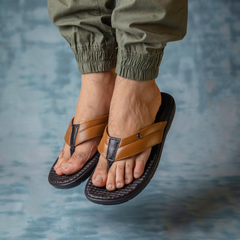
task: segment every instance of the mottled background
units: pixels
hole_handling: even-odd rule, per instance
[[[85,199],[84,192],[85,183],[71,190],[58,190],[48,184],[47,177],[50,167],[61,149],[66,128],[73,115],[81,83],[81,76],[78,72],[74,56],[67,42],[63,39],[55,26],[50,23],[45,0],[0,0],[0,180],[0,239],[52,239],[62,240],[73,239],[113,240],[132,239],[163,239],[185,240],[200,239],[240,239],[240,223],[239,219],[240,205],[240,175],[240,61],[240,0],[189,0],[189,18],[187,35],[182,41],[169,43],[166,48],[157,82],[161,90],[172,94],[176,98],[177,108],[174,122],[167,139],[159,167],[153,179],[144,191],[131,201],[121,205],[111,206],[96,205]]]

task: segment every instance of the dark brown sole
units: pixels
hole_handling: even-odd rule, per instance
[[[117,189],[113,191],[109,191],[104,187],[97,187],[93,185],[92,180],[93,172],[86,185],[85,190],[85,194],[88,199],[92,202],[97,204],[108,205],[113,205],[120,204],[126,202],[130,200],[139,194],[148,184],[152,178],[158,166],[167,134],[171,126],[175,113],[176,106],[174,100],[172,96],[166,93],[162,93],[162,103],[160,108],[157,114],[155,122],[167,121],[167,124],[163,134],[163,138],[161,143],[156,145],[152,147],[152,151],[145,167],[145,171],[141,177],[133,180],[133,182],[127,185],[120,189]]]
[[[79,185],[87,179],[91,174],[96,166],[99,159],[100,154],[97,151],[94,156],[89,160],[87,162],[83,167],[82,169],[75,173],[70,175],[57,175],[54,169],[55,164],[56,164],[58,159],[55,161],[49,173],[48,178],[48,182],[54,187],[60,189],[67,189],[75,187]]]

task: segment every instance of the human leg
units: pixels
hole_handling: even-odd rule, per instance
[[[116,82],[110,108],[109,125],[109,135],[114,137],[123,138],[130,135],[143,128],[153,123],[156,114],[161,104],[161,94],[155,82],[158,72],[163,53],[163,49],[169,41],[174,41],[182,39],[186,35],[187,15],[187,0],[155,0],[151,1],[143,0],[119,0],[117,5],[112,14],[112,25],[116,30],[116,35],[118,46],[118,51],[116,71],[117,75]],[[129,184],[134,178],[138,178],[142,175],[146,163],[152,149],[150,148],[137,155],[113,163],[108,173],[106,158],[101,156],[93,176],[92,181],[95,186],[106,186],[108,190],[113,190],[124,187],[125,184]]]
[[[81,89],[75,113],[74,124],[81,123],[103,115],[108,114],[116,75],[114,71],[116,63],[116,51],[115,30],[111,28],[111,14],[115,5],[115,1],[109,0],[100,1],[94,0],[83,0],[79,1],[67,0],[48,0],[48,9],[50,18],[53,24],[57,26],[61,34],[68,42],[75,56],[78,65],[79,71],[82,75],[82,80]],[[70,154],[70,147],[66,144],[61,152],[57,163],[54,168],[58,175],[68,174],[72,174],[82,168],[88,159],[92,157],[97,150],[97,146],[100,140],[99,137],[87,141],[79,145],[72,156]]]

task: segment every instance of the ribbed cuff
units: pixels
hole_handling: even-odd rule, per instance
[[[109,47],[83,47],[79,49],[72,48],[73,51],[78,65],[79,72],[83,74],[86,73],[91,73],[96,72],[107,71],[112,69],[116,67],[117,55],[116,45],[111,47],[107,46]]]
[[[157,78],[159,72],[159,68],[162,58],[164,50],[165,49],[157,49],[155,54],[151,55],[147,54],[131,53],[122,51],[121,54],[119,50],[117,57],[116,72],[119,76],[121,76],[125,78],[131,79],[139,81],[148,81]]]

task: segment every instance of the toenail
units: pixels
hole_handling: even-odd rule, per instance
[[[97,175],[95,179],[95,181],[97,181],[102,183],[103,181],[103,177],[101,175]]]
[[[140,174],[138,173],[133,174],[135,175],[135,178],[139,178],[140,176]]]
[[[129,179],[125,179],[125,182],[128,183],[129,181]]]
[[[73,165],[70,163],[68,163],[66,164],[61,168],[65,170],[66,170]]]
[[[117,187],[120,188],[122,185],[122,183],[117,183]]]
[[[108,186],[108,190],[109,188],[110,190],[113,188],[112,184],[109,184]]]

